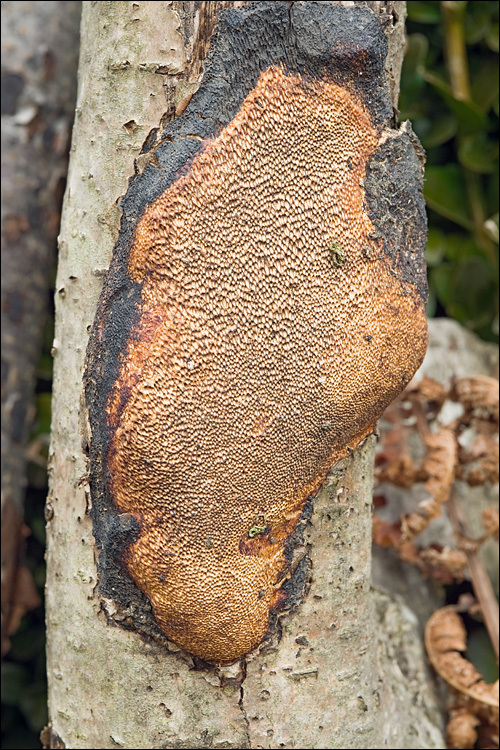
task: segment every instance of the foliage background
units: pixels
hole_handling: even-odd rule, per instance
[[[487,340],[498,341],[498,221],[499,175],[498,142],[499,89],[498,56],[499,3],[488,0],[469,2],[408,1],[408,45],[401,81],[400,120],[409,119],[427,152],[425,193],[429,219],[428,261],[430,290],[428,312],[430,317],[446,315],[455,319]],[[47,720],[44,642],[44,612],[42,606],[27,615],[12,640],[12,647],[2,666],[2,748],[40,748],[39,734]],[[46,468],[50,428],[51,348],[54,328],[50,322],[46,330],[44,351],[39,364],[37,395],[37,417],[29,448],[28,481],[25,516],[32,533],[27,541],[26,560],[42,597],[45,577],[43,508],[47,491]]]
[[[498,149],[499,75],[498,71],[499,27],[499,3],[479,0],[472,2],[418,2],[410,0],[408,4],[408,47],[403,66],[400,102],[401,119],[410,119],[427,153],[425,192],[429,219],[429,236],[427,254],[430,289],[428,316],[446,315],[455,319],[487,340],[498,341],[499,326],[498,309],[498,196],[499,172]]]

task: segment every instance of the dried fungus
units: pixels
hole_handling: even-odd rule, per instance
[[[495,733],[498,744],[499,704],[498,691],[498,680],[495,684],[486,683],[475,666],[462,655],[466,650],[467,643],[465,626],[455,607],[449,606],[435,611],[426,625],[425,640],[426,649],[430,660],[435,670],[450,687],[455,697],[455,702],[450,712],[447,730],[447,746],[451,748],[473,748],[476,744],[479,725]]]

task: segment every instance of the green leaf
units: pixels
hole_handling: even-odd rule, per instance
[[[43,629],[35,630],[31,627],[26,626],[25,629],[18,630],[12,640],[12,646],[10,656],[18,662],[26,662],[31,660],[41,652],[43,651],[45,642],[45,635]]]
[[[482,3],[476,1],[468,4],[467,12],[464,25],[465,38],[468,45],[476,44],[482,40],[487,34],[491,24],[491,16],[487,7]]]
[[[38,362],[37,375],[40,378],[51,382],[52,377],[53,367],[53,357],[48,353],[46,354],[42,354]]]
[[[459,159],[463,166],[477,173],[490,174],[494,173],[499,151],[498,143],[491,140],[485,132],[480,132],[464,137],[459,145],[458,154]]]
[[[495,173],[490,176],[483,178],[485,191],[485,197],[487,205],[486,208],[486,214],[493,215],[497,213],[500,200],[500,182],[499,165],[497,161]]]
[[[407,42],[407,46],[404,58],[402,72],[402,78],[413,75],[418,72],[420,68],[424,66],[428,52],[429,44],[427,37],[419,33],[409,35]]]
[[[419,114],[419,115],[412,117],[405,116],[405,119],[410,119],[413,129],[422,143],[423,144],[424,140],[430,135],[432,128],[432,121],[428,117],[424,117]]]
[[[41,514],[33,517],[30,521],[30,528],[35,539],[44,547],[46,542],[45,525],[45,520]]]
[[[429,207],[441,215],[467,229],[472,229],[472,222],[470,216],[466,188],[462,173],[459,167],[453,163],[445,166],[428,167],[426,171],[424,190],[425,198]]]
[[[472,257],[477,254],[480,254],[475,243],[468,234],[462,234],[452,233],[446,235],[444,240],[445,252],[445,256],[448,261],[451,261],[459,266],[462,263],[466,263],[470,257]]]
[[[445,256],[446,252],[447,235],[437,229],[429,228],[428,239],[426,249],[426,259],[428,267],[439,265]]]
[[[6,731],[2,733],[2,746],[11,750],[26,750],[26,748],[36,748],[40,747],[39,732],[34,733],[29,731],[26,726],[20,725],[19,719],[20,715],[18,711],[13,710],[12,713],[15,713],[15,718],[11,715],[5,720],[6,727]],[[4,715],[1,719],[4,720]]]
[[[21,665],[10,662],[3,662],[1,669],[1,678],[2,702],[8,705],[18,705],[21,699],[23,692],[28,681],[28,674],[26,669]]]
[[[441,16],[438,2],[429,2],[414,0],[407,5],[408,14],[408,18],[412,21],[419,23],[430,24],[436,24],[441,20]]]
[[[485,259],[479,256],[474,256],[460,263],[453,263],[445,262],[438,266],[431,269],[430,280],[440,302],[447,314],[473,330],[483,328],[491,331],[494,323],[494,318],[496,287],[496,280],[492,279],[490,269]]]
[[[42,592],[46,581],[46,569],[45,564],[39,564],[35,570],[33,575],[35,583],[40,592]]]
[[[471,76],[471,96],[474,101],[483,111],[488,112],[492,107],[498,98],[499,88],[499,74],[498,61],[490,55]]]
[[[40,731],[47,721],[47,697],[46,686],[41,681],[28,686],[24,692],[20,703],[20,707],[27,720],[29,727],[34,731]]]
[[[444,114],[444,115],[435,119],[431,122],[431,126],[427,135],[421,138],[424,148],[429,149],[443,144],[448,141],[456,135],[458,128],[458,123],[456,117],[452,114]]]
[[[426,70],[424,73],[425,80],[438,92],[457,119],[462,133],[466,134],[484,129],[487,123],[487,119],[485,114],[478,105],[471,101],[460,100],[454,97],[453,93],[449,84],[437,75]]]
[[[481,259],[481,263],[485,262],[486,258],[483,251],[472,236],[467,233],[446,233],[443,237],[443,242],[446,261],[447,260],[451,261],[459,267],[477,257]],[[483,270],[486,277],[487,275],[486,266]],[[459,269],[456,273],[460,273]]]
[[[413,105],[421,101],[422,93],[426,86],[426,83],[422,75],[425,65],[428,48],[428,41],[426,37],[420,34],[412,34],[408,41],[407,51],[404,58],[401,76],[401,91],[400,110],[406,107],[405,102],[411,102]]]
[[[468,634],[466,656],[482,674],[484,680],[488,683],[493,683],[498,679],[499,673],[494,651],[486,630],[484,627],[476,627]]]
[[[51,393],[38,393],[36,399],[36,405],[37,409],[36,416],[36,428],[32,437],[42,434],[50,434],[51,418]]]
[[[436,293],[431,283],[428,290],[428,298],[426,306],[426,314],[427,318],[432,318],[436,315],[437,302]]]
[[[488,30],[486,37],[486,43],[490,49],[497,53],[499,52],[499,25],[497,22],[496,24],[492,24]]]

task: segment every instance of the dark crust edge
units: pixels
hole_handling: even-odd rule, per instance
[[[364,184],[365,190],[365,207],[375,230],[372,235],[373,243],[372,255],[378,250],[378,259],[384,260],[392,271],[403,283],[414,285],[423,302],[427,303],[428,291],[425,255],[427,237],[427,220],[423,188],[423,165],[425,161],[425,154],[411,128],[410,122],[406,122],[395,134],[379,146],[369,161]]]
[[[90,479],[93,531],[99,552],[98,569],[100,595],[113,599],[122,609],[110,620],[166,643],[167,639],[156,623],[149,601],[126,574],[121,561],[125,548],[138,537],[139,526],[134,517],[118,513],[109,492],[106,459],[113,431],[106,419],[106,405],[120,370],[121,360],[141,314],[141,285],[131,280],[127,272],[127,264],[137,225],[145,209],[186,171],[196,154],[234,118],[248,93],[254,88],[260,73],[273,65],[281,65],[285,72],[296,73],[313,80],[329,79],[352,91],[367,107],[374,126],[381,130],[392,122],[393,114],[384,68],[387,51],[387,41],[380,24],[368,8],[333,5],[320,2],[296,2],[292,5],[267,1],[249,3],[241,8],[221,11],[212,40],[202,83],[182,116],[167,125],[159,135],[146,141],[142,151],[153,156],[140,174],[137,167],[121,203],[122,215],[121,229],[99,303],[88,346],[84,384],[92,437],[90,449]],[[284,608],[296,607],[306,589],[306,562],[299,564],[285,587],[288,601]],[[288,558],[302,533],[299,529],[288,547]],[[190,133],[203,139],[189,138]]]

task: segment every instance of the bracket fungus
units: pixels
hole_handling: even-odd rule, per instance
[[[122,225],[88,345],[85,386],[91,432],[90,471],[93,528],[97,546],[100,593],[125,608],[124,625],[171,641],[210,664],[230,663],[259,645],[269,632],[272,615],[298,598],[305,576],[294,555],[298,525],[330,467],[371,432],[378,417],[409,381],[425,355],[426,341],[425,211],[422,194],[422,151],[408,124],[392,130],[393,113],[384,72],[387,44],[379,22],[366,7],[307,2],[252,2],[220,13],[201,85],[181,116],[145,144],[146,167],[132,178],[122,204]]]

